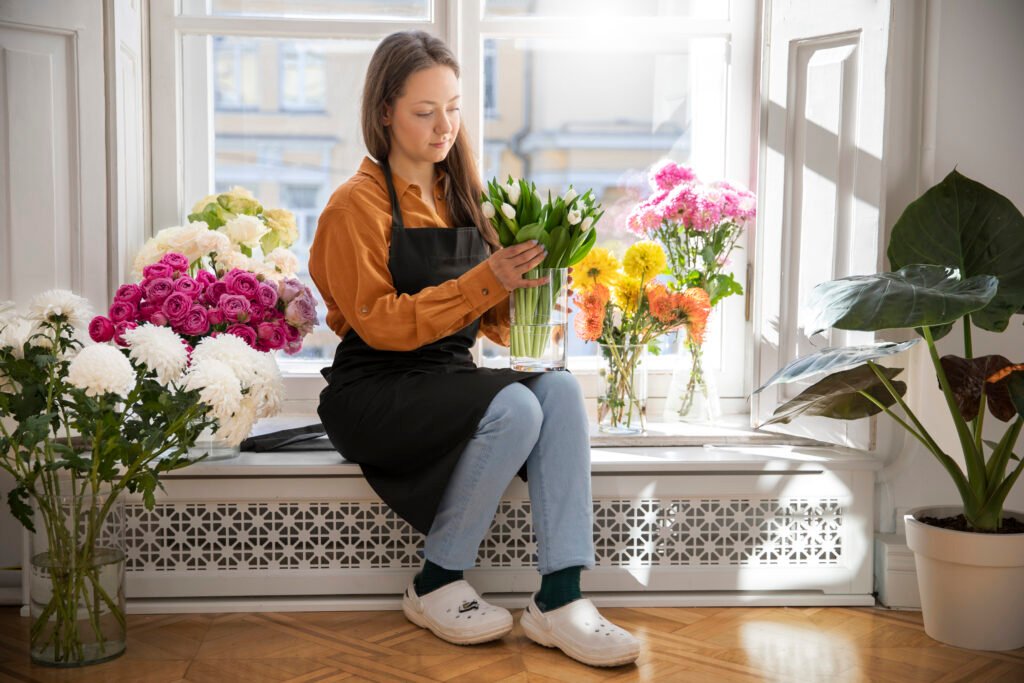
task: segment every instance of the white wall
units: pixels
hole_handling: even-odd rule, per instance
[[[926,27],[923,33],[924,79],[919,105],[921,134],[919,187],[922,191],[940,181],[953,168],[1007,196],[1024,212],[1024,93],[1024,43],[1019,36],[1024,24],[1024,3],[1017,0],[930,0],[923,8]],[[879,487],[879,526],[882,531],[891,531],[896,523],[896,511],[920,505],[954,503],[959,499],[950,479],[929,453],[916,449],[912,453],[899,455],[882,475],[893,479]],[[910,386],[918,391],[911,398],[927,428],[951,454],[958,450],[957,440],[927,357],[921,346],[916,348]],[[1016,362],[1024,362],[1024,316],[1014,316],[1006,333],[997,334],[974,331],[974,355],[1001,353]],[[958,328],[939,344],[940,354],[963,354],[963,334]],[[1020,481],[1006,503],[1009,509],[1024,510],[1024,480]],[[1006,426],[990,416],[986,425],[986,438],[998,440]],[[906,178],[890,174],[889,185],[905,183]],[[887,207],[893,221],[904,204]]]

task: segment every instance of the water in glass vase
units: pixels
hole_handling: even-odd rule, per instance
[[[568,321],[568,305],[567,268],[533,269],[524,275],[525,280],[549,279],[545,284],[534,287],[523,287],[512,290],[510,297],[510,359],[512,369],[524,371],[541,371],[560,370],[566,368],[566,337]]]

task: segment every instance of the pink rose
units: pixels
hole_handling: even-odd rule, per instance
[[[172,323],[179,324],[188,313],[191,308],[193,303],[191,298],[185,294],[180,292],[176,292],[167,297],[162,306],[162,311]]]
[[[136,284],[124,284],[119,287],[115,295],[115,300],[126,301],[138,306],[143,298],[144,293],[141,287]]]
[[[225,275],[223,279],[230,293],[244,296],[251,299],[255,297],[260,283],[253,274],[243,270],[235,268]]]
[[[217,281],[217,278],[215,274],[206,270],[199,270],[196,275],[195,279],[202,284],[205,288]]]
[[[149,318],[149,322],[154,325],[161,326],[166,326],[169,324],[169,320],[167,316],[161,311],[157,309]]]
[[[115,325],[111,320],[103,316],[95,316],[89,324],[89,333],[91,338],[94,342],[101,343],[108,342],[113,338],[115,331]]]
[[[299,329],[304,334],[310,332],[316,321],[315,305],[307,296],[300,296],[291,301],[288,305],[285,312],[285,320],[291,325]]]
[[[279,297],[276,287],[264,282],[259,285],[257,292],[257,298],[264,307],[270,308],[276,305]]]
[[[144,267],[143,272],[144,280],[152,280],[160,278],[172,278],[174,270],[168,265],[165,263],[159,262]]]
[[[227,328],[226,333],[237,336],[254,348],[256,347],[257,336],[255,331],[252,327],[242,324],[233,324]]]
[[[212,308],[207,311],[207,316],[208,320],[211,325],[219,325],[224,323],[225,321],[224,313],[220,309],[216,308]]]
[[[145,322],[149,322],[153,314],[161,309],[159,306],[155,304],[147,302],[143,302],[139,308],[139,319]]]
[[[218,306],[223,313],[226,320],[233,322],[247,322],[251,316],[251,306],[249,300],[245,297],[241,295],[231,294],[225,294],[220,297]]]
[[[285,324],[284,329],[285,334],[287,342],[293,342],[300,341],[303,335],[301,331],[295,327],[290,324]]]
[[[138,310],[134,303],[121,300],[115,300],[112,304],[109,310],[109,317],[115,324],[124,321],[136,321],[138,316]]]
[[[127,343],[123,336],[126,331],[136,328],[137,324],[135,322],[127,321],[116,323],[114,330],[114,334],[113,339],[116,344],[123,347],[127,347]]]
[[[281,325],[274,323],[262,322],[257,327],[257,338],[269,349],[275,350],[283,348],[287,340],[285,333]]]
[[[293,355],[297,353],[302,349],[302,345],[301,341],[289,341],[284,348],[285,353],[288,355]]]
[[[187,275],[183,275],[173,283],[176,291],[186,294],[194,301],[199,297],[204,287],[201,283]]]
[[[170,267],[173,271],[184,272],[189,269],[189,261],[184,255],[174,252],[166,253],[161,260],[162,263]]]
[[[210,325],[206,310],[202,306],[193,305],[181,323],[181,327],[182,333],[191,336],[202,335],[209,331]]]
[[[162,304],[164,300],[174,292],[174,282],[168,277],[158,277],[144,282],[143,288],[145,292],[146,299],[153,304]]]
[[[206,294],[207,300],[210,305],[214,306],[218,305],[221,296],[229,293],[227,286],[224,281],[215,281],[207,287]]]
[[[280,297],[285,304],[289,303],[297,296],[303,292],[304,288],[301,282],[296,279],[286,279],[280,283],[279,288]]]

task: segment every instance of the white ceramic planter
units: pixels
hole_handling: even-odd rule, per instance
[[[1024,558],[1024,534],[984,534],[947,530],[916,521],[921,516],[948,517],[963,513],[963,507],[922,507],[910,510],[905,516],[907,543],[914,554],[926,633],[934,639],[955,646],[969,649],[999,651],[1024,647]],[[1004,514],[1024,521],[1024,513],[1005,510]]]

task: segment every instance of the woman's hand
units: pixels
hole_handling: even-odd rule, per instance
[[[493,253],[488,259],[492,270],[507,291],[523,287],[538,287],[549,282],[548,277],[532,280],[523,279],[523,274],[539,266],[547,254],[546,247],[533,240],[503,248]]]

